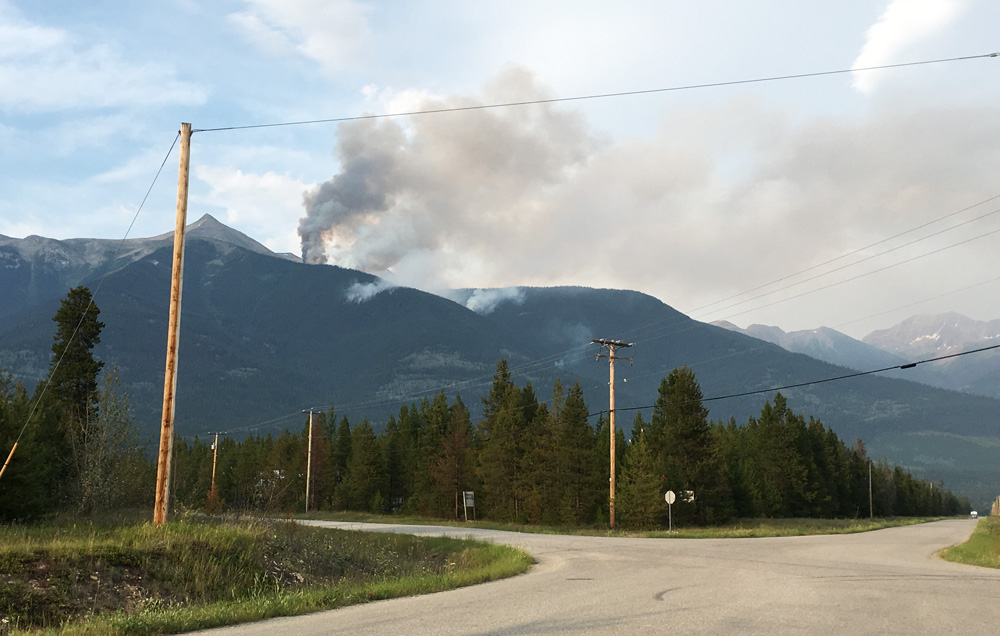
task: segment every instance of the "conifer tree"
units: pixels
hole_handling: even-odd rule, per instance
[[[579,525],[593,520],[596,503],[595,497],[600,481],[592,461],[588,461],[593,455],[595,443],[594,432],[587,421],[588,410],[579,383],[575,383],[568,393],[564,405],[558,416],[556,446],[557,451],[556,460],[559,473],[560,517],[563,523]]]
[[[654,456],[646,441],[646,435],[640,426],[633,430],[631,443],[627,447],[616,505],[616,516],[620,518],[622,527],[633,529],[647,529],[657,527],[665,504],[662,497],[662,477],[658,472]]]
[[[50,369],[51,379],[49,389],[68,417],[77,423],[88,421],[97,404],[98,375],[104,364],[93,358],[93,349],[100,341],[100,333],[105,325],[97,319],[100,313],[88,288],[81,286],[70,290],[53,319],[57,325],[52,351]]]
[[[81,457],[87,445],[80,440],[86,435],[88,425],[96,419],[98,392],[98,376],[104,363],[93,358],[93,347],[100,342],[100,333],[104,326],[97,318],[100,313],[88,288],[82,286],[69,290],[53,318],[56,324],[50,367],[50,379],[45,395],[47,408],[54,412],[55,420],[47,425],[47,418],[39,418],[41,427],[37,434],[41,452],[37,459],[49,465],[47,490],[61,494],[64,500],[78,500],[80,492],[79,476],[74,469],[87,461]]]
[[[369,422],[366,418],[352,430],[352,448],[345,485],[348,507],[354,510],[369,510],[375,512],[381,512],[378,502],[384,502],[385,478],[385,467],[383,453]]]
[[[661,383],[658,397],[649,426],[649,442],[665,479],[664,488],[677,492],[679,505],[675,505],[675,518],[682,522],[715,523],[728,518],[732,511],[732,498],[716,446],[716,442],[707,420],[708,410],[702,405],[702,392],[693,372],[687,366],[671,371]],[[689,503],[684,496],[685,491],[694,493],[694,501]]]
[[[524,439],[525,451],[523,465],[517,488],[520,497],[523,502],[524,520],[529,523],[555,524],[558,520],[559,488],[559,472],[555,461],[557,452],[556,429],[555,419],[545,403],[538,405],[534,418],[526,431]]]
[[[522,440],[527,425],[525,414],[528,410],[521,390],[512,383],[506,361],[502,359],[498,364],[490,394],[484,398],[484,420],[478,425],[478,472],[482,483],[484,510],[492,519],[511,521],[519,519],[524,511],[519,497],[518,488],[524,450]]]
[[[472,429],[469,411],[462,401],[460,396],[456,396],[456,402],[449,408],[450,422],[448,428],[441,439],[441,449],[428,469],[431,479],[431,505],[433,513],[445,517],[457,518],[461,515],[460,498],[462,492],[475,489],[475,481],[472,451]]]
[[[30,520],[52,511],[57,503],[45,486],[51,481],[48,477],[49,464],[35,460],[40,450],[34,437],[39,429],[37,425],[25,426],[30,410],[30,403],[27,391],[18,383],[14,383],[9,375],[0,371],[0,455],[1,466],[24,427],[24,433],[18,442],[18,452],[14,454],[0,482],[0,521],[6,522]]]

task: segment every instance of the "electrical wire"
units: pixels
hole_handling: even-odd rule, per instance
[[[784,75],[648,89],[557,98],[518,101],[470,106],[441,108],[390,113],[270,123],[217,127],[191,130],[193,132],[215,132],[333,123],[446,113],[450,113],[568,102],[633,96],[769,82],[818,77],[859,72],[864,72],[998,57],[999,53],[992,53],[865,67]]]
[[[887,237],[826,261],[778,278],[769,282],[733,295],[693,309],[685,313],[692,316],[697,313],[716,305],[765,288],[844,259],[895,239],[932,225],[1000,198],[1000,193],[984,200],[891,236]],[[1000,209],[952,227],[924,237],[928,238],[997,213]],[[901,247],[909,245],[924,239],[918,239]],[[855,264],[862,262],[856,260]],[[879,254],[889,253],[887,251]]]
[[[13,445],[16,448],[50,385],[53,377],[61,364],[68,350],[70,345],[77,336],[87,316],[96,303],[96,299],[106,278],[110,274],[112,266],[117,259],[136,221],[160,176],[165,165],[175,147],[180,136],[178,132],[164,157],[134,215],[125,233],[99,279],[97,284],[88,304],[74,330],[67,341],[62,353],[53,365],[16,438]],[[13,454],[13,448],[4,465],[5,469]]]
[[[561,98],[512,102],[493,104],[370,115],[224,127],[195,129],[191,132],[212,132],[325,123],[336,123],[348,121],[497,108],[647,94],[781,80],[796,79],[828,75],[969,60],[998,56],[994,53],[869,67],[857,69],[846,69],[722,82],[708,83],[615,93],[608,93]],[[443,390],[453,391],[480,387],[490,383],[491,375],[456,382],[394,398],[347,403],[339,406],[341,410],[350,411],[394,404],[405,404],[408,400],[433,394]],[[560,354],[554,354],[525,364],[523,369],[516,370],[519,375],[527,373],[529,368],[539,369],[553,361],[568,355],[584,355],[581,348],[572,348]],[[854,252],[863,250],[934,223],[1000,197],[996,196],[917,227],[895,236],[887,238]],[[728,299],[724,299],[711,304],[723,302]],[[819,268],[821,264],[808,269]],[[786,279],[798,274],[790,274]],[[848,254],[837,258],[845,258]]]
[[[775,392],[790,389],[850,379],[899,369],[903,370],[913,368],[921,364],[945,360],[992,350],[1000,349],[1000,344],[998,344],[957,353],[866,371],[862,371],[838,376],[762,389],[729,394],[674,403],[674,405],[681,405],[699,402],[710,402]],[[631,411],[648,409],[657,406],[655,404],[637,407],[617,408],[614,411]],[[608,411],[599,411],[595,413],[590,413],[588,417],[602,414]]]
[[[193,129],[192,132],[211,132],[328,123],[418,115],[476,110],[585,100],[659,93],[754,83],[804,78],[932,64],[961,61],[991,57],[998,57],[998,52],[979,55],[957,57],[851,69],[846,69],[710,83],[697,84],[644,90],[597,94],[539,100],[534,100],[449,108],[433,109],[375,115],[368,115],[309,120],[211,128]],[[409,400],[447,390],[456,390],[476,388],[489,383],[491,375],[484,375],[479,377],[443,385],[435,388],[412,393],[404,397],[348,403],[338,406],[340,410],[350,411],[392,404],[404,404]],[[714,302],[702,308],[706,308],[725,301],[814,269],[929,225],[1000,197],[997,195],[984,201],[908,230],[827,262],[787,276],[729,298]],[[581,356],[585,347],[569,349],[561,353],[553,354],[524,364],[522,369],[517,369],[518,375],[525,374],[532,368],[539,369],[553,361],[569,356]],[[803,281],[798,282],[791,286],[797,285],[851,266],[906,246],[900,246],[893,249]],[[737,303],[735,306],[781,290],[780,289]],[[245,429],[258,429],[269,423],[262,423]],[[833,285],[829,285],[812,291],[817,291]],[[969,223],[978,219],[973,219],[962,224]],[[944,232],[959,226],[940,231]]]

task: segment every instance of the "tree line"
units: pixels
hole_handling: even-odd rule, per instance
[[[530,383],[517,387],[504,360],[500,360],[479,422],[474,425],[460,396],[450,403],[443,392],[402,408],[378,431],[366,418],[353,426],[331,408],[314,420],[309,508],[416,514],[451,519],[464,517],[461,492],[474,491],[477,517],[526,524],[605,526],[609,521],[610,431],[605,416],[592,426],[579,384],[566,388],[557,381],[549,401],[540,401]],[[670,489],[679,495],[671,511],[676,524],[720,524],[734,518],[787,517],[929,516],[963,514],[970,506],[939,484],[919,479],[899,467],[871,461],[861,440],[849,446],[820,421],[793,412],[780,392],[746,423],[710,421],[695,374],[687,367],[674,370],[662,381],[649,422],[636,415],[630,437],[616,430],[616,516],[619,526],[642,529],[666,526],[668,513],[663,494]],[[216,504],[235,510],[304,511],[308,429],[221,441],[218,448]],[[174,502],[194,508],[208,501],[213,454],[209,441],[197,439],[175,446]]]
[[[609,519],[610,428],[602,414],[594,426],[580,386],[555,383],[548,400],[539,400],[531,384],[515,385],[505,359],[499,362],[477,423],[459,395],[450,401],[444,392],[403,407],[380,426],[365,418],[354,424],[331,409],[314,416],[310,454],[308,429],[236,439],[224,436],[213,449],[214,438],[175,439],[170,498],[174,508],[274,512],[305,511],[305,480],[309,461],[309,509],[408,513],[444,518],[463,518],[462,492],[475,492],[475,517],[536,525],[607,526]],[[705,525],[753,517],[828,517],[953,515],[969,510],[967,501],[886,461],[872,462],[860,440],[849,446],[820,421],[795,413],[780,392],[746,423],[710,421],[695,374],[684,366],[663,379],[649,421],[636,414],[630,436],[616,430],[616,520],[619,526],[639,529],[665,527],[668,513],[663,494],[670,489],[679,496],[671,511],[676,523]],[[72,290],[57,314],[50,385],[31,398],[23,387],[0,378],[0,448],[10,448],[26,421],[16,456],[0,482],[0,519],[27,519],[60,510],[81,512],[150,505],[155,477],[154,458],[144,455],[115,369],[104,370],[90,353],[103,328],[86,287]]]

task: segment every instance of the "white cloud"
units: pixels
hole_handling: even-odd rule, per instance
[[[868,29],[866,42],[851,69],[880,66],[902,61],[902,55],[915,44],[945,29],[964,11],[966,0],[893,0],[875,24]],[[874,89],[879,76],[872,72],[854,73],[853,86],[862,93],[869,93]]]
[[[64,30],[36,25],[25,20],[12,9],[0,5],[0,110],[11,112],[48,112],[79,108],[93,108],[166,104],[200,104],[206,100],[206,90],[194,84],[178,80],[170,67],[157,63],[135,63],[110,44],[90,44],[79,41]]]
[[[273,54],[298,54],[317,63],[329,72],[335,72],[357,61],[367,49],[371,34],[367,18],[368,8],[352,0],[246,0],[247,11],[231,14],[229,18],[255,46]]]
[[[225,211],[219,217],[221,221],[246,233],[276,251],[299,253],[298,237],[283,230],[293,226],[301,213],[302,192],[310,186],[288,175],[269,172],[258,174],[224,166],[201,165],[195,169],[194,176],[209,185],[210,189],[208,193],[193,198],[198,205],[215,206]]]

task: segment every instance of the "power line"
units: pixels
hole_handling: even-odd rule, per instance
[[[998,52],[986,54],[938,59],[852,69],[845,69],[739,80],[678,86],[643,90],[588,95],[537,100],[531,100],[492,104],[370,115],[260,124],[197,129],[192,132],[211,132],[328,123],[441,113],[491,109],[509,107],[629,96],[745,84],[814,77],[924,65],[961,61],[991,57],[998,57]],[[340,405],[340,409],[350,411],[362,408],[390,404],[404,404],[409,400],[422,395],[426,396],[444,390],[459,390],[463,388],[474,388],[488,383],[488,375],[479,377],[413,393],[405,397],[357,402]],[[530,367],[540,368],[549,361],[579,352],[583,348],[572,348],[560,354],[553,354],[525,364],[525,374]],[[904,232],[904,234],[964,211],[959,211]],[[246,427],[245,430],[259,429],[267,423]],[[890,237],[871,245],[876,245],[896,237]],[[724,299],[711,304],[717,304],[728,299]],[[808,269],[814,269],[822,266],[822,264]],[[999,195],[986,201],[1000,197]],[[848,254],[837,258],[845,258]],[[787,278],[797,275],[791,274]],[[798,284],[808,281],[800,281]]]
[[[733,295],[696,308],[690,311],[689,316],[713,306],[765,288],[769,286],[795,277],[857,254],[905,235],[932,225],[1000,198],[1000,193],[984,200],[885,238],[879,240],[829,260],[781,277],[769,282]],[[999,209],[987,214],[924,237],[928,238],[997,213]],[[924,239],[917,240],[899,247],[904,247]],[[864,261],[856,261],[851,265],[859,263]],[[887,251],[874,256],[888,253]]]
[[[97,286],[91,296],[88,304],[61,354],[52,367],[14,442],[6,461],[0,469],[0,476],[5,471],[19,443],[31,420],[41,403],[55,373],[61,364],[71,344],[78,334],[87,316],[96,303],[96,299],[104,283],[120,253],[127,239],[153,188],[157,182],[168,159],[172,153],[179,137],[178,132],[164,157],[133,217],[125,233],[99,279]]]
[[[1000,53],[993,52],[985,54],[874,66],[861,68],[843,69],[745,79],[618,92],[533,100],[409,111],[390,113],[282,122],[195,129],[191,132],[214,132],[321,124],[411,116],[493,109],[611,98],[643,95],[749,84],[816,77],[945,63],[997,57]]]
[[[700,402],[709,402],[774,392],[789,389],[850,379],[898,369],[910,369],[922,364],[939,361],[992,350],[1000,349],[1000,344],[957,353],[866,371],[857,372],[849,374],[757,390],[728,394],[701,399]],[[654,408],[656,404],[644,406],[623,408],[619,411],[633,411]],[[603,410],[596,413],[588,414],[588,417],[602,414]],[[695,402],[694,399],[676,404],[685,404]]]
[[[1000,229],[996,229],[929,252],[912,257],[908,259],[848,278],[825,285],[821,287],[806,291],[753,308],[730,315],[730,317],[741,315],[755,311],[820,291],[848,282],[853,281],[874,274],[936,254],[961,245],[999,233]]]
[[[838,74],[961,61],[998,56],[996,52],[979,55],[948,58],[860,68],[767,77],[759,78],[632,91],[514,102],[370,115],[248,125],[197,129],[192,132],[206,132],[341,122],[415,115],[479,110],[518,106],[647,94],[752,83],[804,78]],[[489,383],[489,374],[413,393],[403,397],[347,403],[339,406],[341,410],[351,411],[363,408],[391,404],[405,404],[408,400],[446,390],[452,391],[475,388]],[[552,354],[536,361],[525,363],[525,374],[530,367],[539,368],[551,360],[582,351],[578,347],[559,354]],[[913,231],[937,221],[933,221],[908,231]],[[961,210],[941,218],[948,218],[965,210]],[[890,240],[896,237],[890,237],[878,243]]]
[[[899,310],[919,305],[934,300],[989,284],[1000,281],[1000,277],[997,277],[954,290],[953,290],[915,302],[852,320],[834,325],[833,329],[847,325],[856,323]]]
[[[988,213],[953,226],[938,231],[925,236],[858,260],[809,277],[770,291],[754,296],[719,309],[706,312],[700,316],[734,308],[747,303],[818,279],[910,246],[925,240],[945,233],[996,214],[1000,212],[999,208]],[[999,230],[993,230],[949,246],[921,254],[906,260],[863,274],[827,285],[804,293],[810,293],[864,276],[916,260],[965,243],[994,234]],[[747,310],[752,312],[758,308]],[[733,315],[740,315],[745,312]]]

